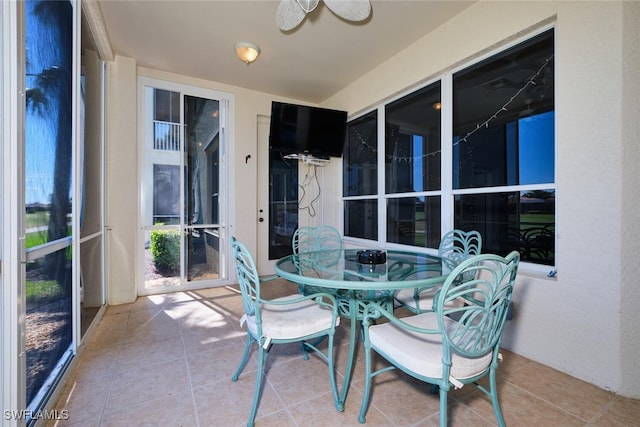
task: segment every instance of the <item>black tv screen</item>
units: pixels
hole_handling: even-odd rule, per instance
[[[269,143],[272,150],[276,150],[286,154],[310,154],[319,158],[336,157],[341,157],[345,141],[347,112],[344,111],[276,102],[272,102]]]

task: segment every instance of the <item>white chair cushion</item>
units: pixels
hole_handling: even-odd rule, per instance
[[[390,358],[392,362],[396,363],[419,375],[434,378],[442,378],[442,342],[440,334],[424,334],[411,332],[390,323],[379,324],[369,327],[369,337],[373,348]],[[487,368],[491,362],[491,352],[482,357],[474,359],[466,358],[452,351],[452,364],[450,374],[453,378],[462,379],[473,377]],[[427,329],[438,329],[437,314],[432,312],[408,317],[403,319],[407,323],[414,326]],[[446,329],[454,327],[456,322],[449,318],[445,318]]]
[[[263,336],[274,339],[294,339],[304,337],[331,328],[333,316],[332,311],[319,305],[314,300],[307,300],[296,303],[283,305],[264,304],[261,306],[262,324]],[[247,325],[254,335],[258,333],[255,322],[255,316],[247,316]],[[300,293],[275,299],[273,301],[283,301],[295,299],[303,297]],[[336,327],[339,323],[339,316],[336,320]]]

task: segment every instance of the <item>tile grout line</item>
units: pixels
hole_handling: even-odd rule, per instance
[[[589,421],[578,416],[548,400],[539,395],[532,392],[512,382],[505,378],[505,382],[518,389],[531,396],[536,398],[545,403],[548,404],[559,411],[581,422],[588,423]]]
[[[98,425],[101,426],[103,423],[107,405],[110,399],[114,380],[116,373],[119,359],[123,348],[125,332],[130,320],[131,312],[130,307],[127,311],[127,315],[126,320],[123,327],[117,344],[118,348],[116,357],[111,370],[109,377],[109,381],[106,394],[100,413],[100,417]],[[97,325],[102,326],[104,325]]]
[[[616,395],[615,395],[613,399],[607,404],[596,414],[589,420],[588,421],[588,425],[591,425],[600,418],[613,407],[615,403],[620,397]]]
[[[191,398],[194,414],[196,422],[196,427],[200,427],[200,423],[199,419],[198,408],[196,402],[195,394],[194,389],[189,361],[186,349],[186,345],[184,339],[184,335],[182,332],[182,328],[179,324],[180,330],[180,335],[183,348],[183,351],[187,373],[187,377]]]

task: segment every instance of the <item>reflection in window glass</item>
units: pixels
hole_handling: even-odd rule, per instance
[[[269,259],[277,259],[293,253],[292,242],[293,235],[298,227],[298,161],[284,159],[284,152],[269,148],[269,186],[270,190],[269,197]]]
[[[71,6],[68,1],[34,2],[27,3],[26,36],[27,55],[25,83],[27,88],[26,96],[25,135],[25,198],[26,206],[27,248],[66,237],[71,235],[70,219],[71,209],[72,112],[71,97],[72,92],[71,65]]]
[[[343,178],[343,196],[373,195],[377,193],[378,172],[377,163],[377,113],[374,111],[362,117],[348,123],[347,141],[344,153],[343,165],[344,169]]]
[[[483,240],[483,252],[492,252],[505,255],[512,250],[519,250],[522,260],[543,265],[555,265],[555,199],[554,60],[554,31],[550,30],[454,75],[453,82],[453,122],[454,128],[452,178],[453,190],[497,187],[493,193],[455,195],[454,222],[456,228],[480,230]],[[526,191],[522,190],[523,185],[530,186]]]
[[[185,191],[185,207],[186,223],[191,224],[217,224],[219,217],[219,151],[220,145],[219,136],[219,101],[191,96],[184,96],[185,120],[185,147],[188,157],[185,181],[187,187]]]
[[[505,255],[513,250],[519,250],[522,260],[547,265],[555,265],[555,191],[550,189],[519,192],[489,193],[480,194],[460,195],[455,197],[455,228],[466,230],[476,230],[480,232],[483,238],[483,252],[494,253]]]
[[[387,205],[387,242],[404,244],[421,247],[429,247],[434,248],[438,246],[440,239],[440,196],[429,197],[419,196],[420,197],[400,198],[389,199]]]
[[[220,237],[219,228],[199,228],[190,229],[186,240],[185,249],[185,257],[187,261],[187,280],[191,281],[219,279],[220,275],[220,252],[219,247]]]
[[[518,127],[519,133],[518,138],[519,160],[518,158],[519,170],[519,184],[532,184],[551,183],[555,181],[554,172],[554,111],[529,116],[518,121]]]
[[[454,98],[453,189],[530,184],[541,184],[553,182],[554,158],[554,92],[553,33],[549,31],[520,45],[455,74],[453,81],[453,94]]]
[[[386,179],[386,194],[440,190],[441,182],[441,135],[440,82],[439,82],[404,97],[386,106],[385,118],[386,122],[385,157]]]
[[[344,203],[345,214],[344,223],[344,235],[348,236],[373,240],[377,240],[378,236],[378,227],[377,200],[349,200]]]
[[[24,293],[26,304],[25,323],[26,379],[26,397],[29,411],[41,407],[47,394],[38,392],[49,389],[62,371],[55,368],[66,361],[72,341],[72,255],[70,246],[60,249],[58,245],[44,245],[49,242],[71,245],[71,228],[72,184],[72,53],[73,11],[70,1],[26,1],[25,5],[26,85],[25,138],[25,180],[24,184],[25,206],[26,248],[36,248],[42,256],[27,263]]]

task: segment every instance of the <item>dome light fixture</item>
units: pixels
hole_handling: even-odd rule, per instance
[[[248,65],[256,60],[260,53],[260,48],[256,44],[248,42],[240,42],[235,44],[235,48],[236,54],[240,60],[244,62]]]

